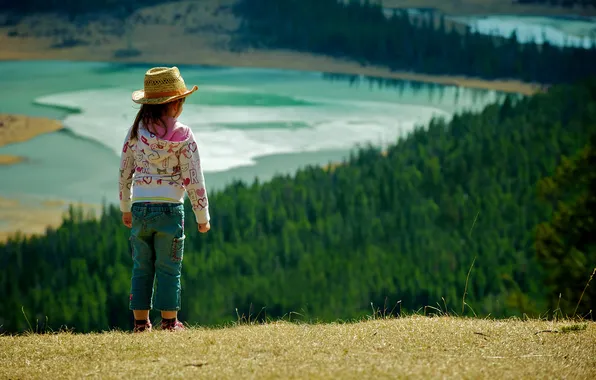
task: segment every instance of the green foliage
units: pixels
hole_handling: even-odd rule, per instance
[[[479,114],[462,113],[449,122],[434,120],[425,128],[419,128],[397,142],[384,153],[373,147],[359,149],[343,164],[329,171],[311,166],[291,176],[280,176],[267,183],[234,183],[222,191],[211,194],[212,230],[206,235],[198,235],[191,211],[187,208],[187,243],[183,268],[183,321],[211,325],[236,320],[238,315],[259,314],[259,318],[278,318],[293,312],[292,318],[324,321],[357,318],[370,314],[371,307],[392,309],[399,302],[400,313],[438,304],[449,313],[460,310],[467,273],[475,257],[466,292],[466,313],[499,317],[545,312],[548,293],[542,282],[543,271],[537,260],[534,247],[535,226],[551,219],[553,212],[538,199],[535,188],[540,178],[553,174],[561,156],[571,156],[582,147],[596,124],[596,83],[592,81],[574,86],[553,87],[548,93],[492,105]],[[100,220],[86,220],[73,209],[61,227],[41,237],[16,237],[0,247],[0,265],[4,269],[0,278],[0,323],[7,332],[28,329],[21,307],[32,322],[48,318],[52,330],[65,325],[84,331],[129,327],[128,299],[131,267],[128,230],[121,223],[121,213],[114,207],[106,207]],[[576,301],[580,293],[575,286],[570,294],[564,292],[565,301]],[[547,264],[547,281],[553,269]],[[549,283],[555,292],[557,283]]]
[[[546,270],[546,283],[550,289],[550,299],[551,311],[557,303],[559,292],[564,295],[559,306],[563,314],[572,315],[584,315],[596,309],[596,287],[587,287],[585,293],[582,292],[596,267],[596,185],[596,125],[592,125],[592,141],[570,159],[564,157],[553,176],[542,179],[539,183],[539,193],[544,200],[553,204],[554,211],[549,221],[539,225],[536,234],[536,243],[537,253]],[[577,304],[580,293],[583,295],[582,302]],[[596,111],[593,106],[592,113]]]
[[[383,65],[395,70],[444,75],[463,75],[490,79],[501,78],[514,78],[529,82],[550,83],[559,83],[577,80],[596,73],[596,42],[591,49],[569,47],[561,48],[547,43],[540,45],[518,43],[515,35],[507,39],[474,33],[468,28],[464,34],[445,30],[445,21],[441,20],[438,27],[429,19],[424,21],[413,21],[405,11],[396,11],[390,18],[386,17],[381,5],[368,1],[353,0],[348,2],[333,0],[240,0],[235,12],[244,18],[242,33],[237,34],[236,43],[240,46],[293,49],[355,60],[363,64]]]

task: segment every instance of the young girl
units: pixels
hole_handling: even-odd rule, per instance
[[[146,72],[144,82],[144,90],[135,91],[131,97],[134,102],[142,105],[126,137],[121,156],[119,187],[120,191],[120,206],[123,224],[131,229],[131,240],[133,263],[130,307],[134,315],[134,332],[150,331],[152,326],[148,315],[153,306],[161,312],[161,328],[167,330],[180,330],[185,328],[177,319],[177,312],[180,308],[180,281],[184,244],[184,191],[189,195],[200,233],[206,233],[210,229],[207,194],[196,141],[191,129],[177,121],[182,111],[185,98],[197,90],[197,85],[188,90],[177,68],[156,67]],[[154,279],[157,284],[153,295]]]

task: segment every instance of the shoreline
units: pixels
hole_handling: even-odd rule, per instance
[[[23,157],[11,155],[0,155],[0,166],[7,165],[12,165],[20,163],[26,161]]]
[[[101,206],[97,205],[82,204],[60,200],[40,200],[26,199],[20,200],[15,198],[0,196],[0,243],[4,243],[11,237],[18,235],[29,237],[41,235],[46,233],[47,228],[57,228],[61,226],[63,221],[64,216],[68,213],[69,206],[81,207],[83,211],[84,219],[90,219],[93,212],[96,217],[100,216]]]
[[[462,76],[429,75],[413,72],[395,71],[379,66],[362,66],[354,62],[341,60],[325,56],[281,50],[259,51],[253,50],[242,53],[222,52],[215,52],[207,58],[192,59],[182,56],[168,59],[158,58],[155,54],[142,56],[135,59],[120,59],[97,56],[92,59],[82,57],[78,54],[68,54],[64,52],[49,57],[43,53],[37,54],[20,54],[12,52],[0,52],[0,61],[50,60],[61,61],[145,64],[152,65],[148,62],[172,65],[191,65],[221,67],[235,67],[305,71],[319,73],[358,75],[387,79],[393,79],[445,85],[528,95],[532,95],[542,91],[548,86],[537,83],[530,83],[512,79],[490,80],[486,79]],[[172,57],[170,53],[165,56]]]

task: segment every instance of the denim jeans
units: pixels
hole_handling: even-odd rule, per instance
[[[152,310],[154,296],[155,309],[163,311],[176,311],[180,309],[181,286],[180,282],[184,244],[184,209],[182,204],[168,203],[134,203],[132,207],[132,218],[131,243],[133,263],[131,292],[130,293],[130,310]],[[154,292],[154,279],[155,281],[155,295]]]

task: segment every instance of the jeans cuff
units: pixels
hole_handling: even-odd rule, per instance
[[[145,304],[129,302],[129,309],[132,310],[152,310],[153,308],[151,304]]]
[[[178,307],[166,307],[162,308],[158,307],[155,307],[156,310],[163,311],[179,311],[181,309],[178,305]]]

